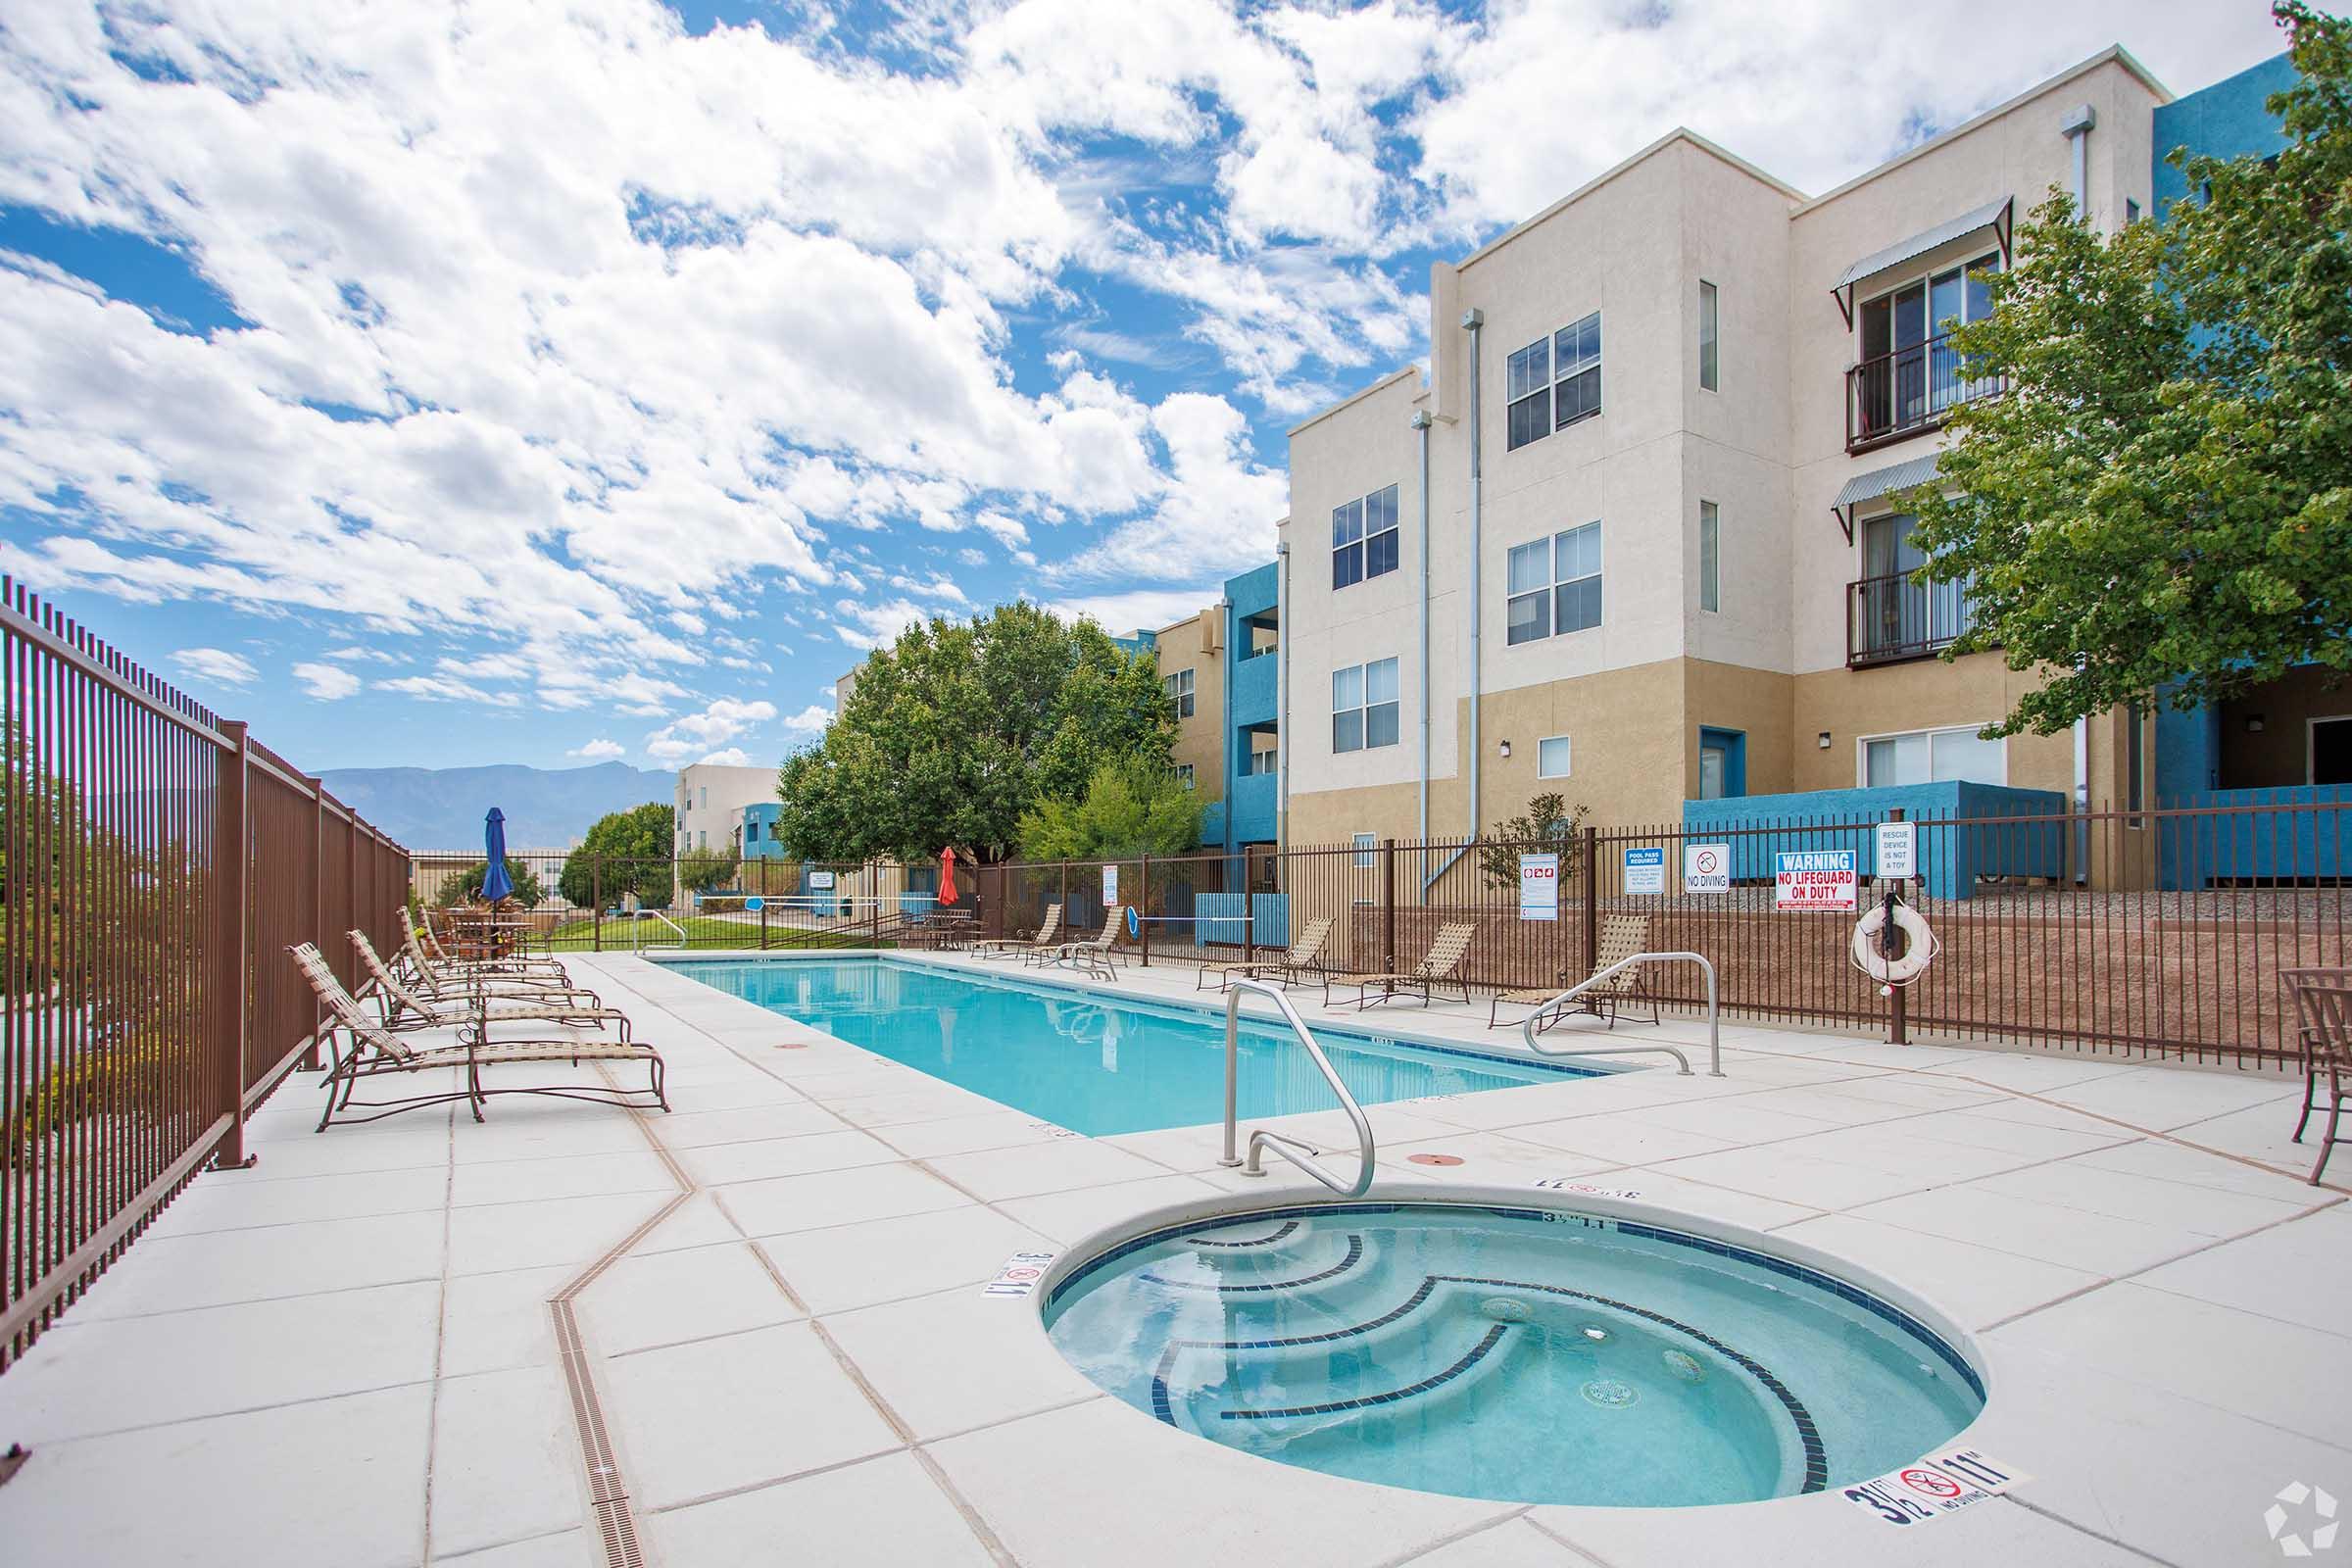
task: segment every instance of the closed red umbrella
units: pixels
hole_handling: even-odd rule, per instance
[[[955,878],[955,852],[951,846],[941,851],[941,889],[937,902],[942,906],[952,906],[957,903],[959,897]]]

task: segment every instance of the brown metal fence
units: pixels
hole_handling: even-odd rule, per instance
[[[313,939],[347,980],[356,979],[345,930],[359,925],[379,945],[398,942],[408,853],[322,792],[320,785],[247,737],[245,724],[218,717],[6,579],[0,579],[0,737],[6,748],[0,845],[4,850],[6,1020],[0,1027],[0,1368],[19,1357],[34,1336],[131,1242],[159,1208],[207,1163],[243,1164],[245,1116],[314,1046],[315,1003],[282,949]]]

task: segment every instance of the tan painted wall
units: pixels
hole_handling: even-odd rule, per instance
[[[1922,729],[1984,725],[2006,716],[2017,699],[2039,684],[2035,677],[2008,671],[1998,654],[1976,654],[1949,664],[1935,659],[1850,671],[1842,667],[1797,675],[1793,682],[1792,780],[1795,790],[1854,788],[1861,782],[1859,743],[1869,737]],[[2004,743],[2008,785],[2072,793],[2074,765],[2071,735],[2011,737]],[[1819,748],[1818,734],[1829,731],[1831,746]]]
[[[1784,793],[1794,787],[1793,726],[1794,680],[1785,673],[1695,660],[1684,663],[1686,721],[1684,727],[1686,799],[1696,795],[1699,778],[1699,729],[1707,727],[1738,731],[1745,735],[1746,794]]]
[[[1157,669],[1163,678],[1189,668],[1195,675],[1195,711],[1192,717],[1179,719],[1177,737],[1171,753],[1172,762],[1193,764],[1197,798],[1204,804],[1223,798],[1224,659],[1217,629],[1223,619],[1221,611],[1212,606],[1155,632]]]

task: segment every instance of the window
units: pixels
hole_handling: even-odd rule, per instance
[[[1571,777],[1572,751],[1570,738],[1565,735],[1541,739],[1538,746],[1539,777],[1546,779]]]
[[[2005,783],[2005,749],[2003,740],[1980,740],[1973,726],[1917,731],[1863,740],[1862,782],[1867,788],[1956,780],[1998,785]]]
[[[1507,559],[1506,646],[1595,627],[1601,619],[1600,523],[1594,522],[1511,549]]]
[[[1196,670],[1184,669],[1162,677],[1163,689],[1176,705],[1179,719],[1194,717],[1196,712]]]
[[[697,847],[701,849],[708,849],[708,830],[697,830]]]
[[[708,809],[708,786],[699,788],[699,798],[698,805],[700,808]]]
[[[1701,390],[1719,391],[1719,305],[1717,285],[1701,279],[1699,286],[1698,378]]]
[[[1333,510],[1333,585],[1336,590],[1396,569],[1399,558],[1397,486],[1392,485]]]
[[[1862,439],[1914,427],[1941,415],[1949,407],[1997,390],[1998,379],[1970,374],[1973,368],[1947,344],[1946,334],[1956,325],[1983,319],[1991,314],[1989,278],[2002,268],[1999,253],[1992,253],[1901,286],[1863,303],[1858,311],[1860,366],[1854,371]]]
[[[1514,450],[1558,429],[1600,412],[1601,325],[1597,311],[1579,321],[1509,355],[1506,367],[1506,449]]]
[[[743,834],[744,843],[748,844],[759,842],[760,832],[760,824],[757,820],[747,819],[744,823]]]
[[[2127,226],[2139,220],[2141,210],[2139,202],[2132,198],[2128,198],[2126,202],[2125,220]]]
[[[2335,785],[2352,784],[2352,716],[2328,716],[2310,718],[2306,750],[2307,783],[2314,785]]]
[[[1278,751],[1274,748],[1251,750],[1244,772],[1256,775],[1273,775],[1278,769]]]
[[[1196,787],[1195,765],[1191,763],[1179,763],[1173,765],[1171,771],[1188,791]]]
[[[1701,501],[1699,518],[1699,607],[1703,612],[1720,612],[1720,558],[1719,512],[1716,502]]]
[[[1378,865],[1377,836],[1369,833],[1357,833],[1352,836],[1354,851],[1353,864],[1358,868],[1369,869]]]
[[[1333,752],[1343,753],[1393,745],[1398,742],[1398,660],[1392,658],[1335,670],[1333,677]]]

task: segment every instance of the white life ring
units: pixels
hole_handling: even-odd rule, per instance
[[[1940,948],[1925,917],[1907,904],[1898,903],[1893,906],[1893,919],[1905,938],[1905,951],[1892,959],[1880,951],[1879,938],[1886,920],[1886,905],[1873,905],[1856,923],[1851,940],[1852,958],[1857,967],[1873,979],[1888,985],[1905,985],[1926,971]]]

